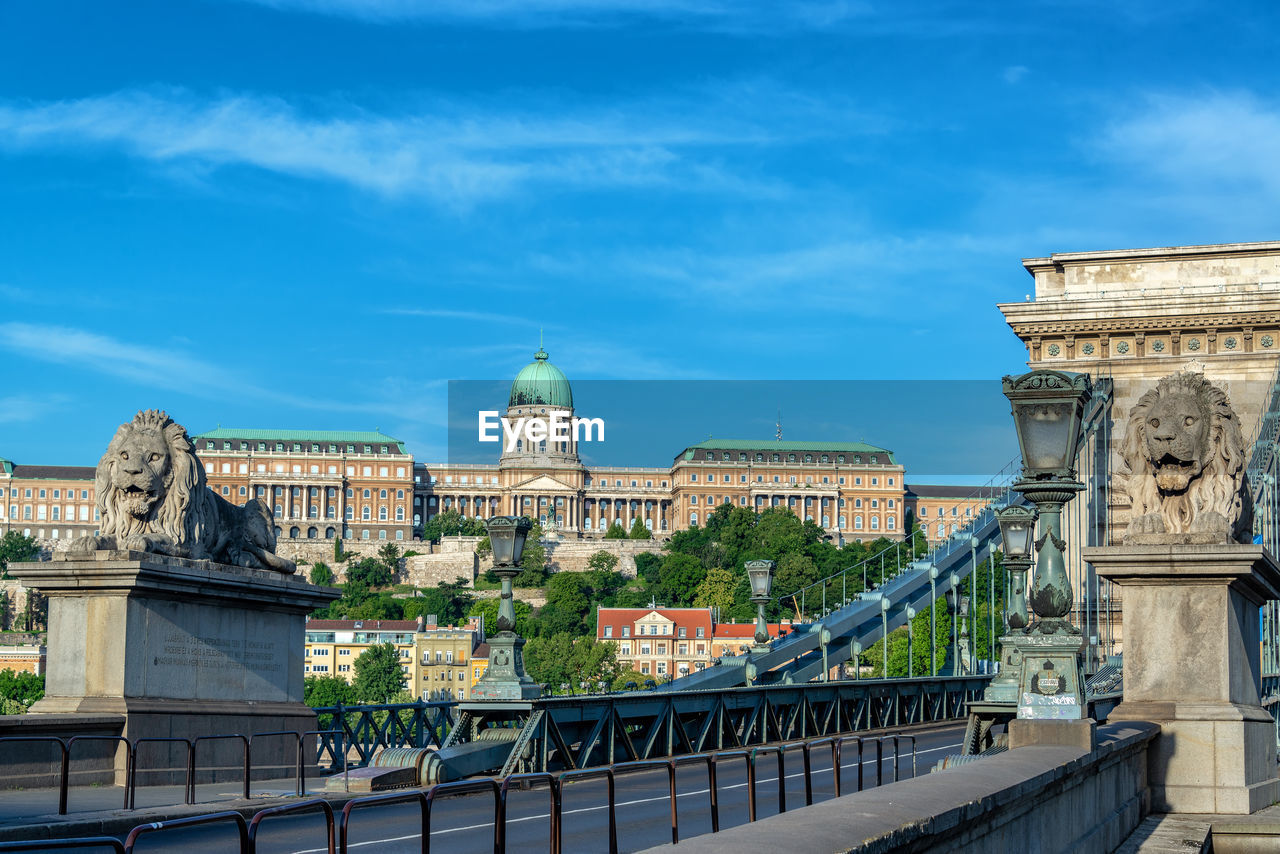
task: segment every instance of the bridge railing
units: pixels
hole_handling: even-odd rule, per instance
[[[316,708],[319,725],[328,731],[321,736],[319,761],[331,767],[362,767],[368,764],[377,750],[390,747],[442,747],[456,721],[456,701],[417,701],[412,703],[391,704],[341,705]]]

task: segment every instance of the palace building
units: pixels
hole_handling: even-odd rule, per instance
[[[757,511],[781,506],[818,525],[835,540],[902,539],[906,507],[904,470],[890,450],[859,442],[711,439],[683,448],[668,467],[589,466],[581,460],[576,434],[563,441],[520,439],[490,464],[417,463],[401,441],[379,432],[234,428],[220,427],[191,437],[210,488],[235,505],[257,497],[272,509],[280,539],[402,541],[419,538],[427,520],[450,509],[470,518],[524,514],[568,535],[601,536],[614,522],[629,530],[637,521],[658,537],[702,523],[721,505],[729,504]],[[44,540],[94,533],[93,467],[17,466],[0,460],[0,530],[17,529]],[[555,411],[574,417],[572,384],[541,347],[513,381],[503,415],[510,423],[522,418],[545,418]]]

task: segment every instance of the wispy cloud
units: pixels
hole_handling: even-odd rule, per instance
[[[1013,65],[1005,68],[1002,73],[1002,77],[1005,82],[1011,85],[1019,83],[1029,73],[1030,69],[1024,65]]]
[[[1248,92],[1213,92],[1197,95],[1152,95],[1106,127],[1094,143],[1102,154],[1183,184],[1205,185],[1229,183],[1233,190],[1245,187],[1264,190],[1273,195],[1280,192],[1280,103],[1263,100]]]
[[[227,369],[212,361],[185,353],[180,348],[139,345],[83,329],[17,322],[0,323],[0,349],[9,350],[18,357],[72,367],[90,373],[103,374],[135,383],[146,388],[215,400],[260,400],[307,410],[399,413],[403,410],[394,402],[338,401],[289,394],[260,384],[261,378]]]
[[[0,423],[15,423],[39,421],[47,418],[58,411],[66,408],[70,403],[70,399],[65,395],[36,396],[32,395],[14,395],[0,398]]]
[[[527,317],[516,315],[509,315],[463,310],[435,309],[393,308],[384,310],[379,313],[391,315],[434,318],[491,323],[533,326],[537,325],[535,321]]]
[[[154,163],[203,169],[241,165],[295,177],[334,181],[390,197],[416,196],[464,206],[529,187],[577,190],[626,187],[729,194],[778,193],[779,186],[727,170],[722,155],[727,147],[782,145],[811,137],[881,132],[883,123],[846,105],[799,97],[767,84],[744,84],[663,99],[593,108],[522,99],[520,108],[436,101],[416,112],[382,116],[345,103],[301,106],[278,98],[246,94],[206,99],[186,90],[127,91],[67,101],[0,103],[0,148],[19,150],[56,148],[120,150]]]
[[[745,3],[720,0],[248,0],[278,9],[348,17],[379,23],[387,23],[411,20],[455,20],[511,26],[536,27],[575,25],[595,25],[638,18],[675,20],[711,27],[739,28],[750,22],[769,18],[775,27],[822,28],[871,15],[875,9],[872,3],[855,0],[788,0],[784,2]]]

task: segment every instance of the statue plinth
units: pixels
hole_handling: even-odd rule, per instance
[[[472,689],[470,699],[474,701],[524,701],[540,698],[541,688],[527,676],[524,668],[522,650],[526,640],[510,632],[501,632],[488,640],[490,649],[487,669]]]
[[[10,564],[10,574],[49,597],[48,665],[45,697],[31,708],[32,713],[112,713],[125,715],[125,737],[194,737],[218,734],[315,730],[315,713],[303,703],[305,615],[341,596],[337,589],[316,587],[294,575],[135,551],[98,551],[86,556],[57,555],[54,561]],[[267,753],[278,753],[279,764],[292,767],[296,746],[276,737],[254,747],[254,766],[277,764]],[[200,766],[212,765],[221,752],[239,750],[226,741],[201,746]],[[148,756],[151,767],[185,765],[185,754],[177,764]],[[153,745],[154,753],[163,753],[162,745]]]
[[[1153,721],[1161,725],[1161,735],[1150,748],[1149,774],[1155,812],[1247,814],[1280,801],[1280,779],[1276,779],[1274,721],[1260,705],[1259,608],[1265,600],[1280,598],[1280,566],[1264,548],[1252,545],[1164,543],[1089,548],[1083,551],[1099,575],[1123,587],[1124,653],[1124,699],[1108,719]]]

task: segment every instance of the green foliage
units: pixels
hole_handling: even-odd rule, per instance
[[[468,536],[485,536],[488,532],[482,520],[464,517],[458,511],[450,509],[432,516],[425,524],[423,528],[423,539],[437,543],[442,537],[459,535]]]
[[[585,634],[586,617],[591,609],[591,589],[587,578],[581,573],[562,572],[553,576],[547,584],[547,606],[540,612],[539,623],[543,625],[542,633],[547,634],[567,633],[573,635]]]
[[[538,632],[538,628],[532,616],[534,608],[528,603],[515,598],[513,603],[516,619],[516,633],[527,639],[536,636]],[[483,616],[486,632],[496,632],[499,603],[498,598],[486,599],[475,600],[469,608],[469,616]]]
[[[627,532],[616,519],[609,527],[604,535],[604,539],[610,540],[615,539],[628,539]]]
[[[363,558],[348,565],[347,575],[348,581],[361,583],[371,588],[387,587],[393,583],[393,574],[384,561],[376,558]]]
[[[0,537],[0,577],[7,577],[7,565],[11,562],[22,562],[38,560],[39,555],[39,548],[34,537],[27,536],[15,530],[10,530]]]
[[[309,579],[312,584],[320,586],[331,586],[334,582],[334,576],[332,570],[324,562],[316,562],[312,567],[309,574]]]
[[[546,554],[546,549],[542,542],[544,532],[539,522],[534,520],[528,533],[520,564],[523,570],[513,581],[513,586],[527,588],[542,587],[546,585],[548,577]]]
[[[569,684],[571,692],[581,692],[581,682],[587,682],[589,691],[597,691],[599,682],[603,681],[612,686],[621,672],[616,656],[616,646],[612,643],[597,641],[594,637],[582,636],[576,637],[564,632],[529,640],[524,649],[524,656],[527,672],[535,682],[548,685],[553,693],[561,693],[561,684]]]
[[[658,573],[659,577],[656,591],[662,602],[670,607],[684,606],[691,603],[699,586],[705,578],[707,573],[699,560],[692,556],[678,553],[668,555],[662,562]]]
[[[3,714],[24,714],[32,704],[41,699],[45,693],[45,676],[27,672],[16,672],[7,669],[0,672],[0,699],[4,703]]]
[[[642,552],[635,556],[634,561],[637,568],[637,576],[641,581],[650,586],[656,586],[658,582],[658,576],[662,560],[660,555],[649,552]]]
[[[905,677],[911,672],[917,677],[930,675],[930,610],[925,606],[913,620],[910,627],[913,670],[908,669],[908,628],[904,626],[891,632],[889,638],[889,674],[890,678]],[[938,672],[945,671],[951,652],[951,620],[946,608],[945,598],[940,597],[936,604],[937,633],[935,639],[934,650]],[[884,669],[883,639],[874,644],[862,654],[861,664],[872,667],[872,676],[881,677]]]
[[[358,703],[355,687],[339,676],[330,675],[309,675],[304,678],[304,703],[311,708],[319,708],[341,705],[353,705]]]
[[[648,540],[652,539],[652,534],[639,517],[634,520],[627,538],[634,540]]]
[[[402,556],[400,548],[393,543],[389,542],[381,547],[378,552],[377,558],[387,570],[391,577],[396,577],[399,573],[399,563]]]
[[[735,599],[734,593],[737,581],[732,571],[721,567],[716,567],[707,571],[706,576],[697,588],[693,604],[697,607],[705,607],[718,608],[721,614],[727,616],[729,611],[733,607]]]
[[[26,631],[39,631],[47,629],[48,619],[48,600],[46,596],[33,589],[27,591],[26,604],[20,619]]]
[[[600,550],[591,555],[587,562],[588,569],[598,571],[610,572],[615,571],[619,563],[618,556],[608,551]]]
[[[434,588],[423,589],[413,598],[402,600],[403,619],[415,619],[420,615],[435,615],[442,625],[457,625],[465,623],[473,602],[474,598],[463,577],[457,577],[453,583],[443,583]]]
[[[406,679],[396,647],[390,643],[373,645],[355,659],[354,665],[355,677],[354,686],[357,697],[364,703],[371,704],[387,703],[401,691],[405,689]]]

